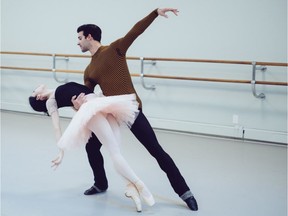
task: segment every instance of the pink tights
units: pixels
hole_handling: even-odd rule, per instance
[[[114,166],[118,173],[122,176],[128,181],[134,184],[140,180],[139,178],[131,168],[125,159],[122,155],[120,150],[121,136],[120,131],[120,127],[118,123],[114,117],[110,114],[104,114],[99,112],[90,120],[87,126],[98,138],[99,140],[108,151],[110,155],[113,162]]]

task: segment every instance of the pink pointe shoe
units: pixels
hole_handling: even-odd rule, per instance
[[[143,182],[139,180],[139,181],[136,182],[135,185],[140,195],[146,203],[147,205],[152,206],[155,204],[155,201],[153,196],[149,190]]]
[[[141,212],[142,211],[142,207],[140,197],[137,189],[134,184],[130,183],[127,186],[125,194],[126,197],[131,198],[134,202],[135,203],[137,212]]]

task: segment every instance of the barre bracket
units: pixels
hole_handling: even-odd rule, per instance
[[[264,72],[268,69],[267,68],[266,66],[258,66],[257,67],[256,62],[252,62],[252,78],[251,82],[252,92],[255,97],[259,99],[265,99],[265,97],[266,97],[264,93],[257,94],[256,91],[256,70],[260,70],[260,71]]]
[[[53,69],[52,67],[53,76],[56,81],[56,82],[61,83],[67,83],[68,81],[68,75],[65,76],[67,77],[63,80],[58,79],[56,72],[56,55],[54,54],[52,54],[53,60]],[[65,60],[67,62],[69,61],[69,57],[65,57],[60,59],[58,57],[57,60]]]
[[[147,89],[148,90],[154,90],[156,89],[155,85],[147,86],[144,81],[144,64],[150,64],[154,66],[155,64],[156,66],[156,61],[146,62],[144,62],[144,57],[140,57],[141,63],[141,71],[140,78],[141,76],[141,81],[143,88]]]

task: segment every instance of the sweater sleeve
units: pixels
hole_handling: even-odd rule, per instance
[[[135,39],[145,31],[156,18],[158,15],[157,9],[155,9],[148,15],[136,23],[132,28],[124,37],[117,40],[110,45],[116,48],[114,49],[117,49],[117,52],[123,56],[127,54],[126,53],[131,44],[133,43]]]

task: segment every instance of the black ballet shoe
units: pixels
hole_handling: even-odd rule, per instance
[[[190,197],[185,200],[184,200],[189,208],[193,211],[197,211],[198,209],[198,205],[196,199],[195,200],[194,196],[192,196]]]
[[[90,188],[88,189],[84,192],[84,195],[90,195],[102,193],[106,191],[107,190],[102,190],[97,187],[94,185]]]

